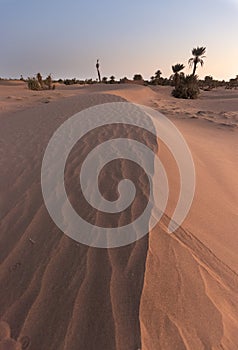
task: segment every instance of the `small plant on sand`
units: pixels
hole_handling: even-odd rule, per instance
[[[50,90],[55,89],[55,85],[53,85],[53,83],[51,75],[48,75],[44,82],[48,89]]]
[[[52,90],[50,89],[54,90],[55,89],[55,85],[54,85],[50,74],[45,80],[43,80],[41,75],[39,72],[36,76],[36,77],[37,78],[33,77],[34,78],[28,77],[27,84],[29,89],[32,90],[38,91],[41,90],[48,90],[46,89]]]
[[[186,75],[180,75],[180,79],[179,83],[174,87],[176,88],[172,91],[172,95],[177,98],[190,99],[196,99],[198,96],[200,92],[198,84],[198,79],[196,75],[190,75],[184,76]]]
[[[38,81],[35,77],[32,78],[28,77],[27,84],[28,84],[28,88],[31,90],[37,91],[41,90],[41,87]]]
[[[216,82],[214,81],[212,76],[205,76],[204,81],[201,82],[201,88],[205,91],[210,91],[214,88],[216,87]]]

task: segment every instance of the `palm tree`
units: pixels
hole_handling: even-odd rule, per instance
[[[182,64],[177,64],[173,66],[172,65],[172,69],[175,74],[178,73],[186,67]]]
[[[159,85],[162,73],[160,70],[157,70],[155,73],[155,77],[154,82],[156,85]]]
[[[159,70],[158,69],[155,73],[155,77],[156,79],[160,79],[162,74],[163,73]]]
[[[115,82],[115,77],[112,75],[110,78],[110,79],[109,83],[112,84],[116,83]]]
[[[99,69],[100,65],[99,64],[99,59],[97,59],[96,66],[97,71],[98,75],[99,82],[101,82],[101,75]]]
[[[206,47],[196,47],[198,48],[193,48],[192,53],[193,57],[189,59],[189,64],[191,68],[193,65],[193,71],[192,75],[194,76],[195,75],[198,63],[200,63],[202,67],[204,63],[203,58],[205,57],[204,55],[206,51]]]
[[[175,86],[179,86],[178,85],[180,81],[180,76],[179,72],[185,68],[186,67],[182,64],[174,64],[176,65],[172,66],[173,74],[174,72],[173,81]]]

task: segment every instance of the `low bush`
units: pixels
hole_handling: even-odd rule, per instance
[[[28,77],[27,84],[28,84],[28,88],[31,90],[37,91],[41,90],[41,87],[37,79],[33,77],[33,78]]]
[[[172,90],[172,95],[177,98],[190,99],[194,99],[198,98],[200,92],[198,84],[198,80],[196,75],[188,75],[186,76],[180,75],[180,80],[173,91]]]
[[[50,74],[45,80],[43,80],[41,75],[39,72],[36,77],[28,77],[27,82],[28,88],[31,90],[39,91],[42,90],[53,90],[55,89],[55,85],[54,85]]]

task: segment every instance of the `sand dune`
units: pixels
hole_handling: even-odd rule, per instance
[[[180,229],[172,236],[168,236],[162,226],[158,229],[153,231],[150,235],[149,253],[147,259],[145,280],[141,304],[140,316],[142,327],[142,342],[145,349],[168,349],[236,349],[238,342],[237,330],[238,326],[238,311],[237,306],[238,284],[238,275],[220,260],[212,252],[190,233]]]
[[[57,91],[34,93],[27,91],[24,85],[4,87],[0,117],[1,185],[0,211],[1,215],[0,232],[0,349],[63,350],[139,350],[182,350],[219,349],[236,350],[238,342],[238,286],[237,231],[238,227],[237,208],[238,197],[237,178],[237,117],[238,101],[234,93],[223,91],[203,93],[199,101],[184,101],[172,99],[167,88],[152,89],[143,86],[127,85],[115,85],[84,87],[63,87]],[[68,196],[77,211],[88,220],[103,225],[122,225],[138,216],[146,205],[149,185],[143,170],[124,160],[118,161],[101,174],[99,181],[102,191],[108,199],[115,199],[116,185],[120,179],[126,177],[138,184],[136,201],[122,215],[114,214],[106,217],[96,212],[82,201],[78,184],[78,169],[88,152],[101,142],[122,135],[141,141],[157,152],[168,170],[171,193],[166,213],[160,223],[144,238],[128,246],[114,249],[103,249],[89,248],[70,239],[61,232],[52,221],[44,205],[40,183],[40,173],[42,158],[47,144],[54,131],[68,118],[82,109],[101,103],[128,100],[157,108],[169,116],[182,132],[192,151],[197,172],[197,187],[193,207],[183,226],[172,235],[165,231],[177,200],[179,183],[175,178],[174,161],[165,146],[148,133],[123,126],[111,127],[95,130],[74,147],[67,162],[65,173],[65,183]],[[42,103],[42,98],[47,98],[48,103]],[[218,107],[218,101],[222,101],[222,107]],[[106,177],[108,173],[112,174],[111,179]]]

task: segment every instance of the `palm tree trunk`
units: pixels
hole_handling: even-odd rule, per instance
[[[101,77],[100,72],[98,67],[97,70],[99,82],[101,82]]]
[[[180,74],[176,72],[175,75],[175,87],[177,88],[179,86],[180,82]]]
[[[194,61],[194,66],[192,75],[194,76],[196,72],[197,65],[197,61]]]

